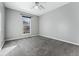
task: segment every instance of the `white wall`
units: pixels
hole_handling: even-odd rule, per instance
[[[4,38],[5,40],[4,36],[5,38],[4,30],[5,32],[4,28],[5,22],[4,24],[5,20],[5,9],[3,3],[0,2],[0,49],[1,49],[5,41]]]
[[[79,3],[72,3],[68,4],[56,9],[53,11],[52,11],[40,16],[39,25],[39,34],[46,37],[53,38],[57,38],[55,39],[60,40],[70,42],[79,44]]]
[[[14,39],[23,38],[27,36],[28,35],[24,35],[23,32],[23,24],[21,14],[22,12],[10,9],[6,8],[6,12],[5,10],[6,14],[6,39],[9,40]],[[37,16],[32,16],[31,20],[32,20],[31,23],[32,23],[31,26],[32,24],[31,31],[32,36],[33,35],[37,35],[38,31],[37,26],[38,28],[37,20],[38,22]],[[32,19],[32,18],[33,18],[34,19]]]
[[[34,35],[38,35],[39,29],[39,17],[37,16],[33,16],[31,19],[31,34]]]

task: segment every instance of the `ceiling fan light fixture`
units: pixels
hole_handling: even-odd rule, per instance
[[[41,6],[39,2],[35,2],[35,6],[34,4],[33,9],[41,9],[39,10],[44,9],[45,9],[42,5]]]
[[[34,9],[39,9],[39,7],[38,6],[34,6]]]

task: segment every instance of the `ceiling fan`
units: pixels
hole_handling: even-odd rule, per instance
[[[34,9],[41,9],[39,10],[44,9],[46,8],[44,6],[39,3],[41,2],[34,2],[33,10]]]

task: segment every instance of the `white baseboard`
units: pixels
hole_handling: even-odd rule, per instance
[[[44,35],[40,35],[39,33],[39,36],[47,37],[48,38],[57,40],[68,43],[73,44],[79,46],[79,44],[74,42],[72,42],[65,40],[60,39],[53,37],[54,38]]]
[[[54,38],[44,35],[39,35],[41,34],[37,35],[32,35],[29,37],[37,36],[41,36],[46,37],[52,39],[58,40],[64,42],[72,44],[77,45],[79,46],[79,44],[74,42],[72,42],[65,40],[60,39],[53,37]],[[4,41],[16,40],[15,38],[11,38]],[[27,37],[22,37],[25,38],[29,38]],[[16,38],[19,39],[23,39],[21,38]]]
[[[25,38],[29,38],[27,37],[19,37],[15,38],[10,38],[5,40],[5,41],[16,40]],[[38,36],[39,35],[32,35],[28,37]]]

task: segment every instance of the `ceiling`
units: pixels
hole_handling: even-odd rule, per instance
[[[6,2],[4,3],[7,8],[9,8],[21,11],[35,15],[39,16],[48,12],[57,8],[66,4],[68,4],[68,2],[40,2],[40,4],[44,6],[45,9],[40,9],[42,10],[37,9],[33,9],[32,7],[34,4],[34,2]]]

